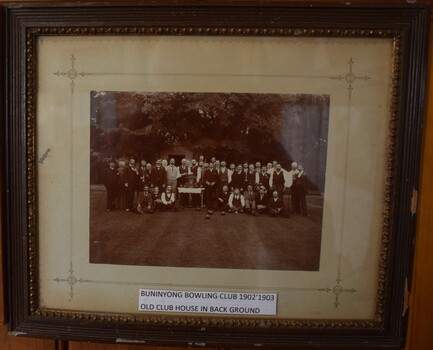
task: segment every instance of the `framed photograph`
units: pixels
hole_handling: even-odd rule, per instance
[[[3,88],[3,215],[10,330],[12,334],[92,341],[215,347],[402,348],[405,338],[416,210],[426,68],[426,41],[429,7],[416,5],[396,7],[332,6],[309,6],[279,3],[172,3],[157,4],[6,4],[1,7],[4,25]]]

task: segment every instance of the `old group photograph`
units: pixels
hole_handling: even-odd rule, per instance
[[[274,270],[319,271],[320,260],[330,97],[324,94],[288,94],[92,91],[90,98],[90,198],[89,263],[153,266]]]

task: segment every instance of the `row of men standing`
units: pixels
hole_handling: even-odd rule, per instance
[[[128,211],[134,209],[134,200],[144,187],[153,188],[157,187],[162,191],[170,184],[173,193],[177,193],[177,187],[192,186],[204,188],[204,195],[207,208],[212,210],[216,207],[218,195],[226,185],[231,194],[237,187],[242,194],[247,190],[248,185],[252,185],[254,192],[258,194],[260,186],[264,186],[267,192],[272,193],[275,189],[282,199],[285,193],[290,193],[292,210],[307,216],[306,196],[307,192],[307,178],[301,166],[293,161],[290,172],[283,169],[278,162],[264,164],[258,163],[230,164],[229,168],[224,160],[220,162],[213,157],[208,164],[201,160],[192,160],[190,164],[184,158],[180,166],[176,166],[173,158],[165,167],[162,160],[157,160],[155,166],[142,160],[138,167],[134,158],[130,158],[128,164],[124,167],[117,167],[114,160],[109,161],[109,167],[103,174],[103,182],[107,189],[107,210],[115,209],[115,202],[119,195],[123,195],[125,199],[124,208]],[[189,194],[179,194],[180,207],[188,206]],[[192,195],[192,206],[199,208],[201,205],[200,196]]]

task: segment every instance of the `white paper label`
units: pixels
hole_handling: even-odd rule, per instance
[[[277,293],[249,293],[202,291],[181,291],[140,289],[138,310],[143,312],[198,313],[226,314],[247,315],[276,315]]]

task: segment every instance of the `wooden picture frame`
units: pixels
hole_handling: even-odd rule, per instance
[[[426,43],[429,8],[425,6],[312,6],[283,3],[217,3],[205,4],[154,3],[144,4],[6,4],[2,6],[4,58],[3,117],[3,239],[8,291],[9,327],[14,334],[77,340],[168,345],[243,347],[401,348],[404,343],[413,248],[426,75]],[[117,266],[107,261],[93,265],[89,240],[89,139],[90,97],[105,91],[130,92],[241,94],[329,95],[329,128],[326,132],[327,160],[319,268],[308,270],[267,269],[172,265]],[[232,312],[221,314],[137,310],[140,289],[227,293],[251,295],[278,295],[274,313],[251,315]]]

